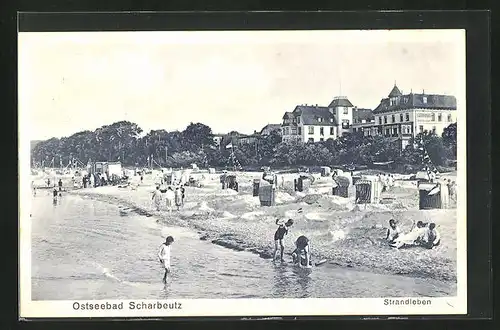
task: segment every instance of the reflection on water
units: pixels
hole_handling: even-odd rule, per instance
[[[114,299],[209,298],[294,298],[304,297],[325,298],[333,297],[432,296],[444,296],[454,292],[455,288],[441,282],[395,276],[380,275],[337,268],[327,264],[311,269],[300,269],[288,263],[274,263],[247,252],[237,252],[200,240],[198,234],[186,228],[169,227],[167,232],[176,239],[172,247],[172,272],[166,287],[161,283],[163,269],[157,258],[157,250],[163,241],[161,236],[162,226],[158,225],[153,217],[143,217],[103,203],[68,195],[64,195],[51,205],[49,196],[40,195],[34,198],[32,214],[32,299],[38,300],[55,299]]]

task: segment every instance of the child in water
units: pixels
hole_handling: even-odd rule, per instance
[[[280,260],[283,262],[284,247],[283,242],[284,234],[285,236],[288,232],[288,227],[290,227],[294,224],[292,219],[287,219],[289,220],[285,223],[277,219],[275,224],[279,226],[274,235],[275,247],[275,249],[273,255],[273,259],[276,260],[278,249],[280,249]]]
[[[174,241],[173,237],[172,236],[168,236],[165,241],[160,247],[160,249],[158,255],[159,261],[161,262],[165,269],[165,271],[163,279],[163,283],[166,284],[167,276],[170,272],[170,259],[171,245]]]
[[[293,251],[292,256],[294,264],[298,264],[300,268],[311,268],[312,264],[309,247],[309,241],[307,237],[302,235],[298,237],[295,243],[296,247],[297,248]]]

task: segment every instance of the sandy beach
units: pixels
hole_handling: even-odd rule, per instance
[[[222,190],[217,174],[203,174],[202,188],[186,187],[186,198],[184,207],[179,211],[154,210],[151,201],[151,194],[154,189],[156,175],[146,175],[141,185],[137,176],[131,178],[131,186],[127,188],[109,186],[74,190],[70,193],[119,205],[123,212],[135,212],[147,216],[153,216],[164,224],[186,226],[197,230],[201,239],[239,251],[245,250],[258,254],[264,258],[271,258],[274,247],[273,235],[276,229],[275,220],[279,218],[292,218],[295,222],[284,242],[286,254],[290,254],[294,248],[293,243],[298,236],[305,235],[311,239],[311,251],[315,260],[326,259],[333,264],[378,273],[396,274],[422,278],[429,278],[446,282],[456,282],[456,209],[418,210],[418,191],[415,181],[396,180],[394,187],[382,194],[383,204],[354,205],[354,197],[344,198],[331,195],[332,180],[328,177],[318,178],[307,193],[293,192],[293,180],[297,174],[283,174],[285,185],[277,190],[276,206],[261,208],[258,197],[252,197],[252,183],[254,178],[259,178],[261,173],[238,172],[237,175],[240,191]],[[392,218],[396,219],[403,232],[408,232],[416,221],[435,222],[442,237],[441,245],[431,250],[416,247],[397,250],[389,247],[384,240],[388,221]],[[280,174],[278,182],[282,183]]]

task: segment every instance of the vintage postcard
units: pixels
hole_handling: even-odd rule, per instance
[[[326,31],[82,32],[18,33],[20,201],[20,316],[26,318],[49,317],[319,316],[336,315],[404,315],[461,314],[467,313],[466,232],[466,173],[465,30]]]

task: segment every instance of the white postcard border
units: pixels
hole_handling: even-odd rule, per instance
[[[466,203],[467,199],[466,192],[467,182],[466,169],[467,165],[466,144],[466,115],[465,104],[459,103],[457,109],[457,174],[457,296],[442,298],[409,297],[403,298],[346,298],[326,299],[312,298],[290,299],[197,299],[153,300],[113,300],[87,301],[83,300],[49,301],[31,301],[31,222],[30,218],[31,202],[30,179],[30,128],[26,126],[30,114],[18,109],[19,127],[19,200],[23,207],[19,207],[20,268],[19,307],[21,318],[73,317],[166,317],[223,316],[288,316],[363,315],[426,315],[467,314],[467,259],[466,222],[467,212]],[[373,33],[371,37],[392,40],[400,38],[402,33],[412,33],[413,40],[436,40],[437,33],[443,33],[442,40],[457,40],[463,42],[463,54],[462,63],[464,76],[461,82],[461,95],[465,101],[465,30],[397,30],[388,34],[383,31],[348,31],[346,39],[350,33]],[[74,310],[74,302],[82,304],[88,303],[123,304],[123,310]],[[180,304],[181,308],[140,310],[127,308],[131,302]],[[217,33],[227,42],[234,41],[235,32],[200,32],[201,36],[197,40],[207,40],[207,36]],[[413,302],[431,302],[426,304],[395,305],[385,303],[386,299]],[[19,93],[19,103],[29,103],[29,96]],[[300,31],[299,35],[311,37],[311,31]],[[23,68],[19,67],[19,84],[23,83],[22,76]],[[21,42],[19,44],[19,56],[23,55]],[[279,32],[265,32],[276,36]],[[313,31],[321,35],[327,31]],[[293,36],[286,40],[297,39]]]

